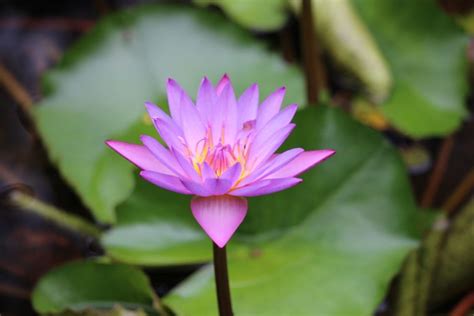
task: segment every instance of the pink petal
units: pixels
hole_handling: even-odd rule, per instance
[[[284,190],[293,186],[301,182],[303,179],[295,178],[284,178],[282,179],[278,179],[264,180],[257,182],[251,184],[231,191],[228,195],[249,197],[256,196],[265,195],[276,192]]]
[[[173,174],[173,172],[168,168],[153,155],[145,146],[112,140],[107,140],[106,144],[118,153],[141,169],[144,170],[148,170],[162,173],[167,174]]]
[[[223,196],[203,197],[196,197],[192,199],[191,204],[192,212],[197,221],[211,239],[221,248],[225,246],[242,222],[246,215],[248,206],[246,199],[224,195]]]
[[[226,85],[230,83],[230,80],[228,75],[226,74],[224,74],[222,78],[221,78],[216,86],[216,94],[219,96],[223,90]]]
[[[141,135],[140,138],[142,142],[145,146],[154,156],[154,157],[170,170],[172,171],[171,175],[178,176],[184,176],[184,172],[172,154],[160,143],[155,139],[147,135]]]
[[[248,121],[255,120],[257,116],[258,105],[259,99],[259,89],[257,84],[253,84],[248,88],[246,89],[240,97],[237,104],[239,120],[238,128],[242,128],[243,124]]]
[[[192,192],[185,188],[178,177],[168,175],[156,172],[150,171],[141,171],[140,174],[143,178],[159,187],[175,192],[183,194],[192,194]]]
[[[335,151],[330,149],[324,149],[326,150],[321,150],[307,151],[302,153],[293,160],[288,164],[280,169],[269,175],[267,178],[276,178],[293,177],[298,175],[335,154]]]
[[[286,91],[286,87],[281,87],[271,94],[263,101],[258,110],[257,121],[257,130],[264,126],[267,122],[271,120],[279,111]]]

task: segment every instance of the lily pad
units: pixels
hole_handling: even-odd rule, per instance
[[[467,72],[466,49],[468,42],[468,37],[438,5],[436,1],[426,0],[415,1],[383,0],[353,0],[359,13],[368,26],[391,67],[395,81],[393,94],[383,106],[383,111],[394,126],[409,135],[416,137],[441,136],[453,132],[459,125],[467,113],[465,107],[467,91]]]
[[[37,285],[33,293],[32,299],[33,307],[38,313],[45,314],[61,313],[68,310],[77,311],[83,311],[93,308],[112,308],[116,305],[121,305],[126,307],[153,310],[153,290],[146,275],[141,271],[135,268],[121,264],[106,264],[90,261],[77,261],[54,269],[46,274]]]
[[[289,190],[269,196],[250,199],[248,216],[229,246],[230,277],[236,315],[369,315],[381,300],[391,279],[398,270],[406,253],[417,245],[419,212],[413,199],[403,163],[391,145],[378,133],[356,122],[349,116],[338,109],[321,106],[300,111],[295,118],[297,126],[294,133],[286,143],[287,147],[299,146],[309,149],[330,147],[336,149],[336,155],[303,176],[303,183]],[[137,264],[156,265],[185,264],[203,262],[211,259],[211,243],[194,222],[190,211],[188,198],[168,193],[143,182],[138,185],[131,198],[118,208],[118,226],[106,234],[102,240],[108,254],[115,259]],[[183,284],[164,300],[180,315],[212,315],[217,310],[211,268],[205,268]]]
[[[165,108],[165,83],[169,76],[179,81],[187,91],[196,91],[201,78],[206,75],[215,82],[225,71],[230,75],[237,92],[242,92],[244,88],[253,82],[259,83],[262,95],[268,94],[278,86],[286,85],[289,92],[287,96],[288,103],[301,103],[304,95],[304,86],[301,73],[295,66],[286,65],[277,54],[270,53],[247,32],[230,23],[218,14],[182,6],[149,5],[114,14],[105,18],[70,50],[65,55],[61,63],[53,70],[48,72],[44,80],[45,98],[36,108],[35,115],[38,128],[52,161],[57,164],[62,174],[78,193],[99,221],[111,222],[115,220],[114,207],[129,196],[134,187],[133,166],[107,148],[103,142],[109,138],[136,141],[141,131],[152,133],[151,123],[143,120],[144,110],[143,103],[148,100],[158,102]]]

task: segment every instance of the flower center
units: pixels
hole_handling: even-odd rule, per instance
[[[216,173],[219,176],[236,162],[236,157],[235,157],[230,145],[225,145],[219,144],[210,150],[205,160],[211,167]]]
[[[213,169],[217,176],[221,176],[228,168],[233,166],[235,163],[239,162],[242,167],[242,172],[241,177],[246,173],[245,169],[248,151],[251,127],[245,125],[236,141],[234,145],[228,144],[222,144],[222,137],[217,145],[213,145],[212,131],[209,129],[205,138],[196,144],[196,153],[194,157],[191,157],[195,170],[201,175],[202,165],[205,162]]]

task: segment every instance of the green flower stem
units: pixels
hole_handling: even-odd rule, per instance
[[[221,248],[214,243],[213,244],[214,269],[215,275],[215,280],[218,303],[219,315],[222,316],[233,316],[232,308],[230,290],[228,276],[227,262],[226,247]]]
[[[102,231],[93,224],[78,216],[70,214],[65,211],[43,202],[36,198],[19,191],[15,191],[10,194],[11,202],[25,210],[34,213],[54,222],[55,223],[61,226],[72,230],[84,235],[90,236],[95,238],[99,238]]]

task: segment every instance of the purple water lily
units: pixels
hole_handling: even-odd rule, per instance
[[[247,212],[247,197],[265,195],[289,188],[301,182],[298,175],[334,154],[330,149],[306,151],[300,148],[291,149],[281,153],[275,153],[289,135],[295,126],[291,121],[297,109],[297,105],[293,104],[281,109],[286,88],[280,88],[271,94],[259,105],[259,91],[257,83],[252,85],[237,100],[228,76],[224,75],[215,88],[207,78],[202,79],[195,104],[182,88],[172,79],[168,79],[167,88],[170,116],[158,107],[149,102],[145,104],[151,119],[166,147],[152,137],[145,135],[141,136],[142,145],[131,144],[112,140],[106,141],[109,146],[141,169],[140,175],[150,182],[162,188],[179,193],[195,196],[191,202],[192,213],[198,222],[212,240],[220,247],[224,247],[245,217]]]

